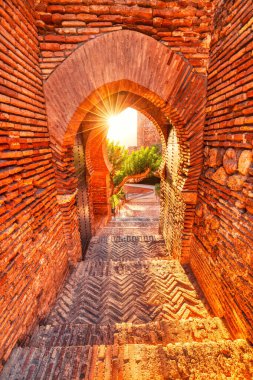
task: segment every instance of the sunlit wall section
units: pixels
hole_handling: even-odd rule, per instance
[[[182,247],[182,233],[184,225],[185,207],[182,195],[182,184],[183,180],[180,174],[181,161],[180,160],[180,149],[175,129],[172,127],[169,134],[166,155],[166,160],[164,174],[161,183],[161,208],[163,211],[161,217],[162,224],[161,227],[169,253],[175,258],[180,258]]]

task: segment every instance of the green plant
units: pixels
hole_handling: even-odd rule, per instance
[[[161,189],[160,183],[156,183],[158,184],[155,184],[155,192],[156,196],[160,197]]]
[[[159,155],[158,149],[155,145],[150,147],[142,147],[138,150],[133,152],[129,155],[127,157],[124,161],[122,166],[122,170],[125,175],[132,175],[139,174],[145,172],[149,167],[150,171],[150,175],[156,171],[159,167],[161,163],[162,157],[160,153]]]
[[[129,177],[144,173],[147,171],[149,176],[153,176],[158,169],[162,161],[162,157],[159,150],[159,146],[141,147],[140,149],[129,154],[127,149],[119,145],[118,143],[108,142],[107,144],[108,158],[111,163],[113,167],[111,173],[112,181],[115,187],[119,186],[126,179]]]
[[[120,143],[115,143],[112,141],[107,140],[107,152],[108,158],[110,162],[112,165],[112,169],[111,173],[113,177],[114,176],[116,172],[116,171],[121,170],[122,165],[127,157],[128,155],[128,150],[124,147],[120,145],[118,144]]]
[[[122,188],[121,188],[119,192],[117,194],[113,194],[110,198],[110,201],[111,207],[115,209],[119,204],[125,197],[125,194]]]

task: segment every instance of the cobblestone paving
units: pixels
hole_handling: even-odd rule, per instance
[[[140,221],[118,217],[96,236],[91,241],[85,260],[79,264],[67,281],[47,319],[23,345],[15,349],[0,378],[2,380],[41,379],[45,380],[52,379],[72,380],[79,379],[95,380],[110,379],[145,379],[251,379],[253,375],[252,368],[252,350],[244,340],[232,340],[221,319],[213,316],[201,293],[193,279],[190,269],[169,257],[162,238],[158,233],[158,223],[148,219]]]

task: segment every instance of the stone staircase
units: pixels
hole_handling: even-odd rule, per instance
[[[92,239],[84,261],[79,264],[66,283],[44,325],[39,326],[25,343],[14,350],[0,377],[1,380],[12,380],[31,379],[46,380],[107,379],[142,380],[164,379],[168,380],[181,379],[253,379],[253,356],[251,347],[243,339],[232,340],[222,320],[213,316],[190,270],[169,257],[162,238],[158,233],[157,222],[148,219],[136,220],[117,218]]]

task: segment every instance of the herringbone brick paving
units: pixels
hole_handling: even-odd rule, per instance
[[[189,268],[181,266],[179,262],[170,258],[166,250],[156,224],[151,225],[149,220],[138,222],[123,218],[112,222],[91,241],[85,260],[79,264],[68,280],[49,316],[44,322],[22,346],[15,349],[0,378],[1,380],[42,379],[47,380],[98,379],[144,379],[251,379],[253,375],[252,368],[252,350],[244,340],[232,340],[221,319],[213,316],[195,282]],[[149,232],[144,234],[146,226]],[[121,233],[126,230],[126,234]]]

